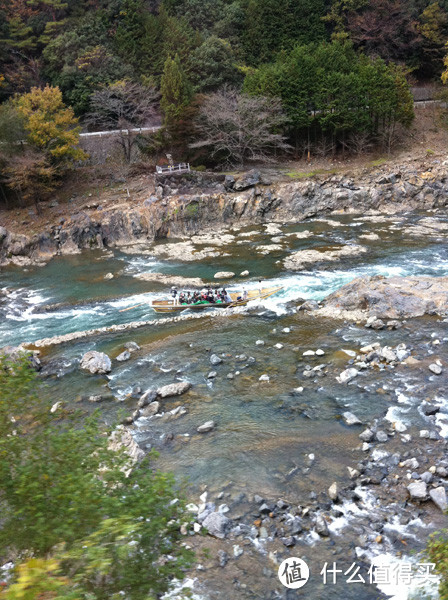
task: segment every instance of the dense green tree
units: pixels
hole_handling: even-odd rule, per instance
[[[322,21],[322,17],[325,13],[325,0],[249,0],[247,7],[244,41],[248,60],[253,64],[270,61],[275,57],[275,53],[283,49],[290,49],[297,43],[304,44],[323,40],[325,36],[325,27]]]
[[[170,127],[181,121],[184,116],[185,112],[191,101],[192,97],[192,87],[182,66],[178,54],[173,58],[168,57],[165,62],[164,69],[161,81],[161,106],[164,116],[164,122],[167,127]]]
[[[403,72],[387,65],[380,59],[373,60],[357,54],[350,43],[333,42],[329,44],[296,47],[291,53],[282,56],[275,64],[263,66],[247,75],[244,86],[248,93],[269,96],[279,96],[289,117],[295,140],[314,138],[322,131],[339,143],[344,143],[349,133],[368,133],[373,136],[384,130],[393,131],[398,122],[408,127],[413,117],[413,100]]]
[[[225,4],[224,0],[164,0],[163,5],[166,9],[168,13],[174,16],[185,18],[192,28],[198,30],[212,30],[216,22],[224,17]]]
[[[422,37],[421,52],[420,71],[424,77],[431,77],[431,75],[439,75],[441,71],[442,65],[443,49],[447,35],[447,29],[448,17],[447,13],[443,10],[438,2],[433,2],[424,9],[419,18],[419,30]]]
[[[191,60],[190,78],[194,86],[196,92],[209,92],[217,89],[224,84],[234,85],[242,81],[243,78],[235,63],[235,58],[230,45],[226,40],[222,40],[215,36],[210,36],[192,53]]]
[[[173,17],[162,7],[158,15],[153,15],[146,10],[143,0],[124,0],[119,19],[119,24],[114,39],[114,43],[116,50],[120,56],[131,64],[137,73],[148,76],[154,76],[160,80],[166,59],[170,56],[178,54],[183,65],[187,64],[192,52],[201,42],[201,36],[188,23],[184,17]]]
[[[30,369],[29,360],[2,356],[0,362],[0,496],[2,506],[2,520],[0,526],[0,552],[11,551],[41,557],[53,552],[55,556],[53,563],[26,564],[18,567],[17,578],[1,597],[6,599],[49,597],[38,594],[49,590],[45,585],[61,588],[62,598],[75,598],[79,600],[103,600],[121,597],[137,600],[159,597],[167,590],[173,577],[181,577],[184,569],[191,561],[192,555],[181,543],[180,525],[189,522],[184,503],[175,489],[173,477],[152,470],[147,463],[134,467],[129,474],[129,456],[118,447],[113,447],[96,417],[81,420],[58,404],[51,407],[40,396],[35,373]],[[19,596],[20,584],[30,585],[30,581],[35,587],[28,590],[28,596]],[[69,581],[58,578],[69,575]]]

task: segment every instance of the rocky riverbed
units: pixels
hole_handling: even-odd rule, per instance
[[[88,413],[99,408],[104,421],[122,420],[122,431],[134,459],[154,448],[160,453],[155,466],[174,472],[179,482],[185,484],[195,525],[184,529],[186,543],[197,549],[198,565],[188,576],[188,585],[197,599],[234,598],[299,598],[295,592],[286,593],[275,574],[284,557],[300,556],[310,564],[312,576],[306,587],[308,598],[362,599],[394,597],[389,587],[347,584],[342,575],[336,586],[325,585],[319,573],[325,563],[337,563],[345,571],[356,562],[366,575],[372,563],[383,560],[416,562],[431,532],[447,525],[443,510],[448,486],[447,336],[446,331],[448,266],[446,216],[441,212],[338,214],[291,221],[288,215],[274,223],[230,222],[220,238],[213,232],[111,249],[95,249],[55,258],[44,266],[4,267],[0,275],[0,346],[25,344],[37,350],[36,360],[51,407],[57,400]],[[148,302],[165,294],[167,282],[210,282],[221,272],[230,289],[257,288],[260,277],[264,284],[284,287],[277,297],[238,310],[160,318],[149,311]],[[246,189],[256,198],[255,189],[281,184],[260,181]],[[242,193],[227,179],[228,195]],[[375,187],[401,185],[398,178]]]

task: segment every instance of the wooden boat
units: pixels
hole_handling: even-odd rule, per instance
[[[170,313],[179,312],[187,310],[194,310],[192,311],[202,310],[210,308],[225,308],[243,306],[254,300],[260,300],[268,298],[282,290],[284,287],[274,287],[270,288],[264,288],[260,290],[248,290],[248,294],[246,299],[237,300],[242,297],[242,292],[229,292],[229,296],[232,298],[232,302],[222,303],[179,304],[176,304],[173,299],[159,300],[154,300],[151,304],[151,306],[156,313]]]

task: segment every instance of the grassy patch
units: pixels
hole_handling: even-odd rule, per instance
[[[387,164],[387,159],[383,158],[380,158],[370,162],[368,166],[377,167],[384,165],[386,162]]]
[[[319,175],[330,175],[338,173],[340,169],[318,169],[311,171],[305,172],[307,171],[290,171],[285,174],[292,179],[304,179],[313,177]]]

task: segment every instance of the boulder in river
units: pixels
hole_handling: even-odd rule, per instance
[[[197,428],[197,432],[200,433],[206,433],[214,430],[216,426],[216,423],[212,420],[206,422]]]
[[[444,512],[447,510],[448,506],[446,491],[444,487],[442,486],[430,490],[429,493],[430,497],[439,509]]]
[[[117,361],[122,362],[129,360],[131,356],[130,352],[127,350],[126,350],[119,355],[116,358]]]
[[[345,423],[350,426],[363,424],[362,423],[358,417],[352,413],[348,411],[347,411],[342,414]]]
[[[420,481],[409,484],[407,487],[410,497],[414,500],[423,501],[427,499],[427,484],[423,481]]]
[[[232,522],[224,515],[219,512],[213,512],[205,518],[202,524],[208,531],[209,535],[220,539],[224,539],[230,530],[232,526]]]
[[[436,363],[433,363],[429,365],[429,370],[436,375],[441,375],[443,370],[441,365]]]
[[[186,381],[170,384],[159,388],[157,393],[160,398],[165,398],[173,396],[178,396],[183,394],[188,391],[191,387],[191,383]]]
[[[214,278],[217,279],[229,279],[234,277],[236,273],[228,271],[222,271],[220,272],[215,273]]]
[[[347,383],[349,382],[357,376],[359,372],[356,368],[349,368],[344,371],[336,378],[339,383]]]
[[[80,368],[84,370],[88,371],[93,374],[103,374],[111,372],[111,361],[109,357],[104,353],[95,351],[89,351],[83,355],[80,364]]]
[[[124,344],[124,348],[130,352],[132,352],[140,350],[140,346],[135,342],[133,341],[131,341]]]
[[[330,317],[359,319],[365,316],[375,316],[379,314],[384,318],[393,319],[416,317],[425,315],[444,314],[448,311],[448,277],[430,277],[426,276],[410,277],[396,277],[386,278],[382,276],[358,278],[347,284],[326,298],[322,314]]]
[[[322,515],[318,515],[315,522],[315,526],[316,532],[320,535],[324,537],[328,537],[329,536],[329,532],[326,520],[324,518]]]
[[[210,358],[210,363],[214,366],[215,366],[222,363],[223,362],[221,358],[215,354],[212,354]]]

